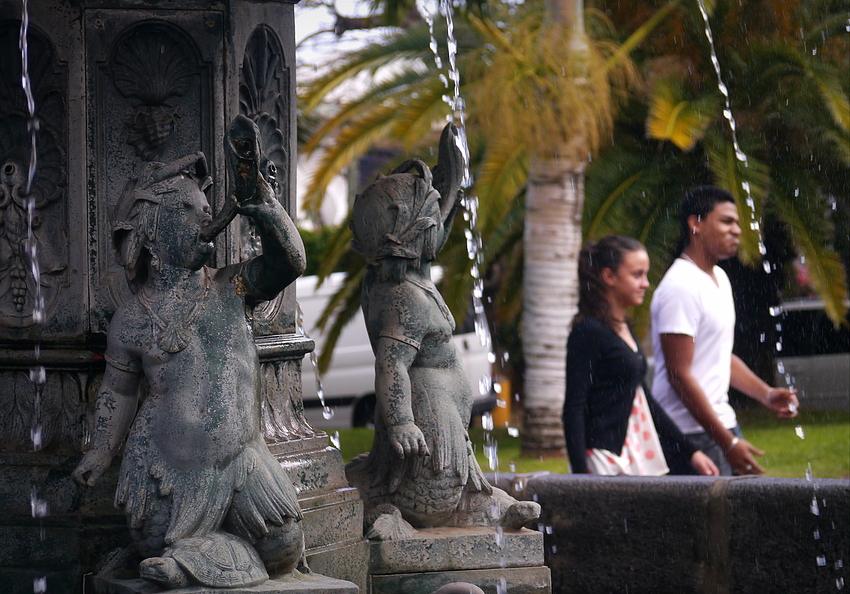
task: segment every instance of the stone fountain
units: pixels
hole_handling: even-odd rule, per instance
[[[94,406],[106,364],[104,358],[108,325],[117,308],[133,299],[133,288],[113,255],[111,232],[120,196],[145,163],[169,163],[190,154],[204,153],[207,173],[215,182],[206,193],[214,214],[220,214],[235,180],[227,171],[224,141],[228,124],[240,114],[254,121],[275,182],[274,197],[289,213],[294,209],[295,101],[294,4],[280,1],[196,0],[165,2],[47,0],[29,4],[27,36],[28,70],[36,112],[30,117],[21,83],[22,1],[0,1],[0,251],[0,502],[0,582],[15,592],[82,592],[83,577],[99,570],[98,564],[130,542],[125,518],[113,505],[120,461],[114,461],[92,489],[74,484],[70,474],[96,434]],[[302,513],[306,559],[313,572],[352,582],[365,591],[368,550],[361,533],[362,503],[346,481],[339,452],[328,446],[327,436],[304,422],[300,390],[301,358],[314,347],[310,340],[294,332],[294,286],[250,309],[249,318],[259,356],[262,430],[270,452],[292,481]],[[210,264],[217,269],[253,258],[262,251],[259,232],[249,219],[241,216],[218,235]],[[35,178],[26,192],[32,122],[37,122]],[[31,276],[31,245],[36,245],[40,270],[37,282]],[[43,300],[43,322],[33,315],[37,298]],[[34,205],[28,226],[27,199]]]
[[[489,593],[549,592],[549,570],[542,566],[542,535],[520,527],[540,514],[538,504],[519,502],[488,483],[474,459],[466,431],[469,385],[452,384],[432,421],[420,404],[402,404],[402,417],[382,416],[374,453],[344,470],[340,453],[303,419],[301,360],[315,345],[295,330],[294,276],[299,274],[303,248],[292,225],[296,145],[294,2],[275,0],[40,0],[0,0],[0,582],[8,592],[152,592],[189,586],[196,594],[226,585],[234,592],[405,592],[462,591],[473,582]],[[434,178],[421,160],[385,179],[411,187],[429,225],[416,216],[408,237],[421,249],[418,232],[429,228],[426,250],[413,255],[416,286],[431,296],[423,315],[437,317],[441,337],[452,323],[426,272],[449,232],[461,182],[452,128],[447,126]],[[407,448],[407,460],[396,467],[390,456]],[[444,491],[445,499],[428,496],[430,488]],[[378,408],[385,412],[396,406],[389,399]]]

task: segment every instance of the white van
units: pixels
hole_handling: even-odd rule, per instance
[[[334,429],[371,425],[375,408],[375,363],[361,310],[343,330],[337,342],[328,370],[321,378],[324,402],[333,415],[328,419],[318,394],[315,369],[310,355],[305,356],[302,369],[303,400],[305,416],[313,427],[321,429]],[[470,322],[466,327],[457,329],[453,338],[460,354],[472,386],[477,395],[473,408],[473,416],[492,411],[496,401],[496,395],[491,378],[491,367],[488,350],[477,337]],[[304,333],[316,342],[316,353],[320,353],[325,339],[316,328],[316,322],[333,294],[338,290],[344,278],[344,273],[333,273],[317,288],[317,276],[300,277],[296,282],[296,294],[303,316]]]

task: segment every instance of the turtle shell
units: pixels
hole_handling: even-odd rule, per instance
[[[222,588],[245,587],[252,586],[268,580],[269,576],[256,550],[247,542],[231,534],[218,532],[201,537],[181,539],[165,551],[162,557],[172,557],[191,580],[205,586]]]

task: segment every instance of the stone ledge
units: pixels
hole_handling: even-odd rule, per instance
[[[550,594],[552,590],[550,584],[550,572],[548,566],[515,568],[508,571],[497,569],[461,570],[428,573],[381,575],[371,577],[371,594],[431,594],[444,585],[455,582],[465,582],[473,584],[484,590],[485,594]]]
[[[370,542],[371,556],[370,571],[371,575],[440,571],[543,566],[543,534],[525,528],[518,531],[504,530],[501,534],[502,541],[501,546],[497,543],[497,534],[495,528],[448,528],[444,527],[420,530],[410,538],[388,541],[374,541]]]
[[[506,490],[521,482],[522,489],[513,491],[517,498],[537,501],[543,507],[539,525],[544,533],[546,562],[552,571],[553,591],[563,594],[626,591],[636,592],[712,594],[719,592],[835,592],[839,584],[850,585],[850,480],[746,477],[597,477],[554,474],[530,477],[500,474],[492,483]]]

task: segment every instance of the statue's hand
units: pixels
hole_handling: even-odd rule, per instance
[[[390,443],[397,455],[401,458],[426,456],[430,455],[424,436],[419,427],[412,422],[388,427],[388,435]]]
[[[258,174],[254,187],[254,195],[249,199],[241,202],[237,202],[236,211],[243,216],[254,217],[259,211],[266,210],[272,205],[277,202],[275,198],[274,191],[271,186],[262,175]]]
[[[73,480],[81,485],[94,486],[99,478],[106,470],[109,466],[113,457],[111,453],[99,449],[91,448],[83,457],[77,467],[73,470],[71,475]]]

